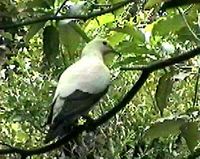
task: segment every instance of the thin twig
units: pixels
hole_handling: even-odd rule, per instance
[[[56,12],[55,15],[56,17],[58,14],[65,5],[65,3],[69,0],[65,0]]]
[[[199,41],[200,43],[200,40],[196,34],[194,32],[190,26],[183,11],[182,12],[181,8],[177,8],[185,23],[187,27],[195,39]]]
[[[198,88],[199,83],[200,73],[200,68],[199,68],[197,73],[197,77],[195,85],[195,93],[193,103],[193,107],[195,107],[197,100],[198,90],[199,86]]]

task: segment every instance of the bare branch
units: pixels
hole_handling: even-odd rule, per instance
[[[200,47],[198,47],[194,49],[185,53],[170,58],[157,61],[145,66],[145,65],[138,66],[134,67],[126,67],[128,68],[123,67],[122,70],[147,70],[151,72],[155,71],[159,69],[162,69],[166,67],[189,59],[195,57],[195,56],[200,54]]]

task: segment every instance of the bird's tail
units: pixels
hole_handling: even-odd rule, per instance
[[[73,124],[72,123],[68,123],[64,122],[62,123],[61,123],[58,125],[53,124],[51,125],[49,130],[45,138],[44,144],[45,143],[47,143],[53,140],[57,137],[63,137],[63,136],[68,134],[72,128]]]

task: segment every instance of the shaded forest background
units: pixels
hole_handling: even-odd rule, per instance
[[[43,142],[47,130],[44,126],[48,115],[53,94],[60,74],[80,57],[81,50],[89,40],[99,36],[107,39],[121,56],[110,57],[107,62],[112,72],[112,83],[108,93],[104,98],[90,113],[91,117],[97,119],[113,108],[121,105],[120,111],[109,116],[106,120],[102,120],[102,124],[96,125],[96,129],[89,132],[80,131],[79,136],[73,144],[73,157],[92,158],[121,158],[125,159],[138,158],[193,158],[200,155],[199,109],[200,104],[199,93],[200,59],[198,53],[192,54],[193,50],[200,52],[199,46],[200,42],[200,3],[194,0],[185,1],[141,0],[98,0],[88,1],[38,0],[2,0],[0,4],[0,132],[0,155],[4,158],[25,158],[29,155],[33,158],[53,158],[59,154],[59,148],[64,142],[50,149],[39,153],[26,152],[27,151],[46,147]],[[135,93],[129,91],[134,86],[138,88]],[[146,78],[141,77],[141,72],[146,73]],[[80,124],[86,123],[81,118]],[[186,56],[179,56],[189,52]]]

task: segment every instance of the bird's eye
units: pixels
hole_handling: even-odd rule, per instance
[[[103,45],[107,45],[107,42],[105,41],[103,41]]]

